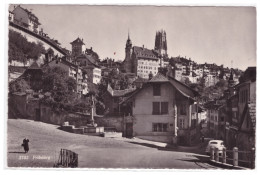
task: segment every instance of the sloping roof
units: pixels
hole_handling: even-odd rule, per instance
[[[148,86],[154,83],[169,83],[174,87],[184,96],[188,98],[192,99],[200,94],[186,85],[178,81],[172,77],[169,77],[168,75],[168,80],[163,74],[159,73],[157,75],[153,77],[154,79],[154,80],[152,79],[145,84],[142,88],[138,89],[130,96],[123,101],[119,104],[126,102],[124,101],[128,101],[131,98],[137,94],[142,90]]]
[[[199,94],[199,93],[183,83],[182,83],[174,78],[169,76],[169,80],[172,85],[180,92],[185,96],[193,98],[200,95]]]
[[[151,80],[148,81],[151,82],[168,82],[170,81],[166,78],[168,77],[165,77],[162,73],[158,72],[154,77],[153,76]]]
[[[63,58],[58,58],[58,60],[54,59],[47,63],[43,65],[42,66],[42,67],[49,66],[49,65],[51,62],[55,62],[58,61],[58,63],[64,64],[70,67],[76,68],[79,67],[75,64],[70,62]]]
[[[35,60],[31,65],[31,66],[27,68],[29,69],[35,69],[33,70],[37,69],[41,69]]]
[[[78,37],[77,39],[70,43],[71,44],[78,44],[85,45],[85,43]]]
[[[83,54],[81,54],[75,58],[77,59],[75,60],[79,59],[83,59],[81,58],[86,59],[92,64],[92,65],[99,68],[99,65],[96,64],[96,61],[91,57],[93,56],[87,55],[82,53]]]
[[[135,53],[138,58],[145,58],[158,60],[158,53],[154,50],[147,49],[142,47],[134,46],[133,48],[133,52]]]
[[[107,90],[111,96],[116,97],[121,97],[126,95],[136,90],[137,89],[133,88],[122,90],[113,90],[111,86],[108,84]]]

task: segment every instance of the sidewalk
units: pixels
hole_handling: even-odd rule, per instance
[[[138,138],[127,138],[121,137],[123,138],[114,138],[114,139],[135,144],[138,144],[143,146],[155,148],[167,150],[172,151],[189,152],[203,154],[205,153],[205,148],[207,145],[207,141],[206,141],[203,143],[199,143],[195,145],[189,146],[177,146],[161,142],[151,141]]]
[[[157,142],[153,141],[145,140],[139,138],[133,137],[135,138],[128,138],[123,137],[119,138],[113,138],[116,140],[120,140],[126,142],[139,144],[138,143],[141,145],[151,147],[166,148],[166,146],[169,144],[161,142]]]

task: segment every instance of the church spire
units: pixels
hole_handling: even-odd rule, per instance
[[[128,38],[126,44],[126,46],[128,46],[132,47],[132,43],[130,38],[129,29],[128,30]]]
[[[229,87],[233,87],[235,84],[235,83],[233,75],[233,69],[231,68],[230,76],[228,81],[228,85]]]

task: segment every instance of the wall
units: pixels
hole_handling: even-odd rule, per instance
[[[26,98],[27,98],[25,93],[19,93],[17,94],[10,94],[10,102],[9,106],[11,106],[15,108],[17,112],[19,112],[22,116],[26,116]]]
[[[88,123],[90,123],[91,116],[89,115],[85,115],[78,113],[55,112],[52,108],[47,106],[43,104],[39,104],[39,99],[37,99],[29,98],[27,101],[27,97],[25,93],[21,93],[23,94],[14,95],[10,96],[10,100],[12,100],[12,103],[10,103],[9,108],[9,117],[13,118],[20,117],[29,119],[34,120],[36,120],[36,109],[40,109],[40,114],[39,121],[41,121],[45,123],[48,123],[62,126],[64,122],[69,122],[70,125],[74,125],[76,129],[77,128],[83,126],[87,126]],[[114,127],[119,132],[124,132],[125,126],[124,126],[126,122],[132,122],[132,118],[131,116],[129,117],[95,117],[95,122],[99,126],[110,127]],[[18,115],[16,111],[17,111],[22,115],[20,116],[16,116]],[[15,104],[17,105],[12,105]]]
[[[59,125],[64,125],[62,124],[66,121],[68,121],[70,125],[74,125],[75,127],[86,126],[89,120],[90,120],[90,116],[86,115],[84,115],[77,113],[56,112],[53,111],[53,109],[45,105],[41,104],[41,120],[42,122],[54,124]]]
[[[50,48],[54,51],[54,55],[58,55],[60,57],[64,55],[55,49],[55,48],[39,39],[27,33],[16,28],[9,25],[9,29],[10,29],[21,34],[22,36],[26,37],[29,42],[33,42],[37,43],[39,42],[43,44],[43,46],[46,50]]]
[[[27,118],[32,120],[36,120],[36,109],[39,109],[40,105],[39,107],[39,100],[37,99],[30,99],[32,100],[28,100],[26,106],[26,108]]]
[[[116,128],[117,132],[123,132],[124,128],[123,130],[123,118],[121,117],[95,117],[95,124],[96,122],[98,126],[111,127],[112,127]]]

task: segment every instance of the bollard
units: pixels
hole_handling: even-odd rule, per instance
[[[254,169],[255,167],[255,148],[252,148],[251,151],[251,168]]]
[[[215,161],[218,162],[219,162],[219,149],[217,148],[215,148]]]
[[[226,163],[226,147],[223,147],[222,154],[222,163]]]
[[[213,161],[214,159],[214,147],[210,147],[210,160]]]
[[[239,148],[235,147],[233,149],[233,166],[238,166],[238,149]]]

